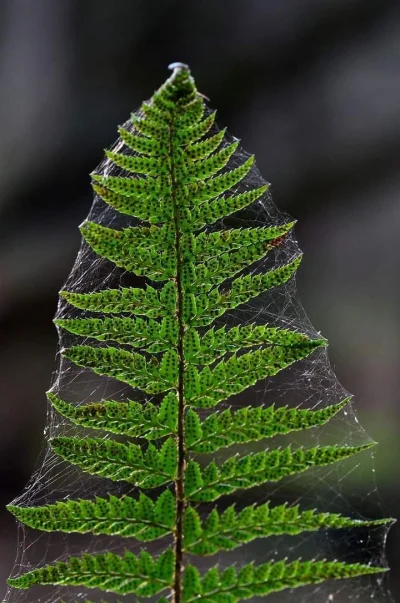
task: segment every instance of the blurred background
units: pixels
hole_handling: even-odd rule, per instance
[[[1,280],[0,311],[1,402],[0,407],[0,592],[13,564],[17,540],[14,520],[3,507],[20,492],[32,472],[42,443],[46,409],[45,393],[54,369],[57,338],[52,323],[59,291],[74,261],[81,240],[77,227],[88,212],[92,201],[88,175],[101,160],[102,150],[116,139],[116,127],[169,76],[167,65],[174,60],[189,63],[199,88],[219,110],[218,123],[225,124],[249,152],[255,152],[261,173],[271,182],[275,203],[297,219],[296,233],[306,257],[297,278],[301,297],[312,323],[330,340],[330,359],[344,387],[355,394],[359,419],[372,438],[381,443],[376,452],[376,479],[384,515],[397,517],[400,499],[400,408],[400,343],[399,282],[400,256],[400,3],[396,0],[234,0],[227,2],[187,0],[112,0],[2,0],[0,7],[0,276]],[[388,557],[393,568],[391,586],[395,600],[400,600],[400,528],[395,526],[388,537]]]

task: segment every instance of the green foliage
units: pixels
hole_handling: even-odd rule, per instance
[[[185,419],[185,441],[187,450],[200,453],[211,453],[228,446],[255,441],[274,436],[278,434],[284,435],[297,430],[303,430],[324,424],[337,413],[349,402],[349,397],[339,403],[316,411],[297,409],[291,409],[287,407],[275,408],[275,406],[244,407],[234,411],[228,409],[210,414],[203,422],[195,411],[188,409]]]
[[[100,319],[95,318],[79,319],[67,319],[55,321],[57,325],[75,334],[92,338],[102,341],[111,341],[123,344],[127,344],[145,350],[149,353],[155,353],[168,350],[172,343],[176,345],[178,336],[177,325],[172,316],[167,316],[160,322],[151,319],[147,321],[140,318],[133,319],[116,317]]]
[[[321,344],[320,340],[309,341],[297,346],[273,346],[243,354],[239,356],[233,355],[226,360],[222,360],[212,369],[206,366],[199,371],[196,367],[189,365],[184,380],[186,400],[189,405],[204,408],[214,407],[220,402],[226,399],[226,394],[232,395],[240,393],[258,381],[276,374],[293,363],[307,356]]]
[[[112,433],[134,437],[144,437],[151,440],[175,433],[177,429],[178,409],[178,399],[175,392],[170,392],[163,399],[158,407],[150,402],[143,404],[130,400],[125,403],[110,400],[102,403],[95,403],[79,406],[74,405],[62,400],[50,392],[48,395],[49,401],[58,412],[75,424],[94,429],[101,429]]]
[[[172,281],[168,283],[159,291],[148,285],[145,289],[131,288],[107,289],[98,293],[92,293],[84,294],[62,291],[61,296],[66,299],[69,303],[77,308],[94,312],[109,313],[125,313],[141,315],[151,318],[157,318],[163,316],[167,316],[174,313],[176,308],[176,287]]]
[[[124,595],[132,593],[142,597],[150,597],[171,586],[174,566],[174,552],[168,549],[156,559],[143,550],[138,557],[127,551],[122,557],[109,552],[95,555],[85,554],[80,557],[71,557],[66,563],[62,562],[31,571],[17,578],[9,579],[9,584],[17,588],[26,589],[36,584],[84,586]]]
[[[166,440],[159,450],[150,442],[144,452],[140,446],[130,443],[125,444],[112,440],[98,438],[56,437],[51,440],[51,447],[63,459],[78,466],[83,470],[94,475],[99,475],[115,481],[123,480],[145,488],[154,488],[174,480],[176,476],[177,462],[177,448],[175,440],[171,438]]]
[[[179,363],[177,353],[174,349],[169,350],[159,359],[153,358],[148,361],[144,355],[109,346],[104,348],[97,348],[86,346],[74,346],[64,351],[64,356],[80,366],[90,368],[97,374],[111,377],[151,394],[160,393],[176,387],[178,380]]]
[[[184,540],[185,550],[191,553],[199,555],[213,555],[223,550],[227,551],[235,549],[244,543],[250,542],[255,539],[275,535],[295,535],[305,532],[331,528],[348,528],[375,525],[380,525],[387,520],[366,521],[350,519],[337,514],[323,513],[318,513],[314,510],[300,511],[299,506],[290,506],[286,504],[271,507],[269,502],[261,505],[250,505],[238,513],[235,509],[235,505],[231,505],[221,515],[215,507],[202,522],[197,510],[192,505],[186,508],[184,520]]]
[[[32,528],[49,532],[60,531],[68,533],[91,533],[97,535],[103,534],[115,536],[132,537],[143,542],[154,540],[172,532],[175,526],[176,515],[175,498],[170,490],[165,490],[154,502],[142,492],[137,500],[127,496],[120,498],[111,496],[107,499],[97,497],[94,501],[86,500],[71,500],[41,507],[17,507],[9,505],[8,510],[14,514],[18,520]]]
[[[363,446],[353,447],[346,447],[332,446],[309,448],[300,448],[294,451],[289,447],[281,449],[268,450],[253,454],[242,456],[236,455],[229,458],[219,466],[214,460],[202,470],[196,461],[190,460],[187,467],[185,483],[185,493],[189,501],[204,502],[214,501],[223,495],[232,493],[239,489],[247,489],[259,484],[278,481],[288,476],[300,473],[314,466],[318,467],[333,463],[351,456],[363,450],[370,448],[371,443]]]
[[[134,225],[119,229],[88,220],[80,228],[87,245],[99,256],[147,281],[143,287],[123,287],[92,292],[62,291],[63,308],[75,308],[73,316],[56,319],[57,328],[76,336],[77,344],[62,350],[63,357],[76,365],[129,385],[145,394],[146,402],[107,400],[76,405],[51,392],[47,395],[54,409],[72,424],[100,432],[97,437],[56,436],[49,441],[54,454],[88,474],[128,483],[139,489],[137,496],[68,500],[38,507],[8,506],[17,519],[31,528],[42,531],[117,536],[148,542],[167,537],[174,543],[157,557],[143,550],[138,557],[127,551],[122,556],[112,553],[86,554],[32,570],[8,581],[15,589],[38,585],[77,586],[148,598],[166,590],[176,603],[231,603],[288,588],[379,572],[383,568],[326,561],[280,561],[220,570],[215,566],[201,576],[196,566],[187,562],[186,555],[210,556],[234,549],[257,538],[381,524],[388,520],[369,522],[292,506],[250,505],[239,511],[232,505],[222,511],[215,505],[204,518],[202,505],[229,494],[337,462],[368,449],[370,445],[350,447],[335,445],[293,449],[289,446],[203,462],[195,455],[213,453],[228,447],[322,426],[349,403],[349,398],[319,410],[261,405],[211,410],[260,381],[271,377],[324,348],[327,342],[293,330],[265,324],[229,325],[217,319],[292,279],[301,261],[300,255],[286,256],[286,262],[265,271],[263,259],[289,236],[295,222],[244,228],[227,228],[221,220],[261,200],[269,185],[252,186],[253,156],[241,161],[236,140],[227,142],[225,130],[218,129],[186,66],[177,64],[170,79],[133,115],[129,126],[121,128],[118,150],[106,151],[107,169],[92,173],[96,201],[134,218]]]
[[[184,573],[184,602],[199,601],[232,603],[253,597],[262,596],[288,588],[294,588],[309,584],[317,584],[329,579],[339,579],[380,572],[383,568],[374,568],[357,564],[346,564],[338,562],[316,561],[295,561],[291,563],[285,561],[271,562],[256,566],[252,564],[245,565],[238,572],[233,566],[221,572],[216,567],[211,569],[201,578],[197,569],[189,564]]]

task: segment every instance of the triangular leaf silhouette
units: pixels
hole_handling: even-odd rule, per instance
[[[230,398],[302,361],[309,362],[323,354],[327,342],[317,334],[303,333],[289,320],[284,327],[262,322],[263,312],[247,314],[248,308],[259,308],[290,288],[302,257],[290,234],[295,223],[278,216],[272,220],[267,211],[269,186],[257,172],[254,157],[240,149],[239,142],[216,125],[216,113],[207,106],[186,65],[175,62],[172,75],[119,131],[120,138],[93,174],[94,210],[81,227],[86,249],[120,274],[121,287],[89,289],[90,282],[73,274],[61,296],[60,312],[55,322],[67,344],[62,351],[61,370],[79,367],[116,381],[116,385],[133,388],[130,395],[79,404],[55,383],[48,396],[59,424],[49,441],[54,456],[111,486],[111,482],[127,482],[133,494],[71,499],[37,507],[10,504],[9,509],[21,522],[36,530],[124,537],[144,543],[156,540],[159,551],[164,535],[174,543],[155,557],[145,548],[138,554],[88,553],[29,571],[8,581],[12,587],[25,589],[35,585],[76,586],[140,598],[162,594],[159,603],[229,603],[321,582],[381,572],[385,568],[323,560],[281,560],[255,565],[212,567],[203,576],[192,563],[193,555],[210,555],[231,550],[257,538],[283,534],[290,535],[331,528],[351,528],[386,523],[363,521],[289,505],[249,505],[239,512],[234,505],[209,508],[209,503],[229,494],[337,462],[369,448],[372,444],[263,448],[203,462],[196,454],[214,453],[223,448],[264,439],[321,426],[343,410],[349,399],[332,398],[330,405],[307,408],[278,407],[267,401],[242,408],[226,405]],[[137,287],[126,286],[125,271],[135,275]],[[270,322],[276,313],[273,305],[267,308]],[[65,423],[74,424],[76,431],[63,430]],[[203,516],[202,502],[206,502],[207,516]]]

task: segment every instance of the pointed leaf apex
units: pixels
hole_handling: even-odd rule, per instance
[[[374,447],[378,445],[378,442],[374,441],[372,441],[364,445],[360,446],[360,450],[366,450]]]
[[[337,405],[337,413],[343,408],[349,405],[351,402],[353,398],[353,395],[349,395],[339,403]]]
[[[15,515],[18,510],[18,507],[14,505],[10,504],[8,505],[6,505],[6,509],[11,513],[14,515]]]
[[[395,518],[385,518],[381,519],[373,520],[366,522],[366,525],[371,526],[376,526],[387,525],[390,529],[398,520]]]

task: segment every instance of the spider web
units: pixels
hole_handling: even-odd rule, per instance
[[[218,505],[220,509],[235,501],[238,509],[246,504],[266,502],[299,504],[302,510],[310,509],[338,513],[358,519],[377,519],[383,515],[374,477],[374,451],[370,449],[351,459],[289,478],[275,484],[268,484],[221,499]],[[324,559],[366,563],[386,567],[385,546],[388,530],[389,525],[324,531],[296,536],[259,539],[232,552],[205,559],[191,559],[202,570],[218,563],[221,568],[235,563],[239,566],[254,560],[258,563],[283,558]],[[99,437],[100,432],[76,427],[60,416],[49,404],[43,449],[35,471],[25,490],[13,503],[25,506],[42,505],[75,498],[128,494],[135,496],[139,490],[130,485],[87,475],[60,459],[47,444],[48,439],[58,435]],[[265,404],[313,409],[323,408],[343,400],[349,393],[341,386],[331,368],[326,350],[321,348],[306,359],[296,363],[275,377],[261,381],[224,405],[234,407]],[[136,554],[144,547],[142,543],[117,537],[41,533],[19,525],[17,556],[11,576],[85,552],[122,552],[127,548]],[[89,370],[80,368],[61,356],[60,350],[73,344],[85,344],[84,340],[60,330],[59,352],[50,391],[70,402],[78,404],[104,400],[145,400],[144,394],[115,380],[99,377]],[[289,283],[271,290],[224,316],[220,323],[233,325],[254,323],[293,329],[314,337],[319,335],[311,324],[300,302],[293,278]],[[245,445],[217,453],[218,462],[238,451],[247,453],[290,443],[294,447],[332,444],[357,446],[372,441],[359,423],[352,403],[322,427]],[[348,580],[327,582],[321,585],[289,590],[263,598],[270,603],[282,603],[295,600],[301,603],[313,603],[361,601],[390,601],[385,573]],[[83,241],[75,263],[64,288],[69,291],[88,292],[121,286],[141,286],[145,280],[124,272],[94,253]],[[48,603],[80,601],[118,601],[122,597],[76,588],[38,586],[27,591],[8,589],[4,603]],[[275,206],[268,193],[251,206],[219,222],[208,230],[281,224],[291,219]],[[299,253],[297,241],[291,233],[261,261],[251,266],[247,273],[261,272],[284,264]],[[96,196],[88,219],[115,228],[139,224],[137,220],[117,213]],[[238,188],[240,192],[261,185],[265,182],[256,167]],[[104,175],[120,175],[124,172],[105,159],[95,171]],[[82,314],[61,300],[57,312],[57,318],[76,317]],[[144,545],[153,555],[161,552],[171,541],[164,539]],[[229,163],[229,168],[238,166],[250,155],[240,148]],[[119,139],[111,149],[121,152],[123,145]],[[122,601],[135,602],[136,596],[126,596]],[[132,127],[128,121],[124,126],[129,131]],[[235,140],[226,136],[226,144]]]

